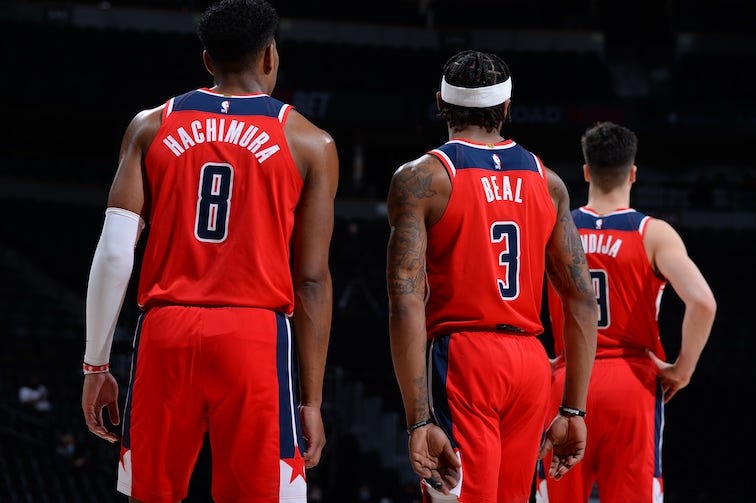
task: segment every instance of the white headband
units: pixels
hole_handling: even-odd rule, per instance
[[[507,80],[498,84],[483,87],[471,88],[458,87],[447,83],[444,76],[442,77],[441,88],[441,96],[444,101],[450,104],[466,107],[477,108],[485,108],[501,104],[510,99],[512,87],[512,80],[510,76]]]

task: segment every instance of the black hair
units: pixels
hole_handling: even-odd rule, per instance
[[[197,28],[197,34],[204,48],[215,63],[242,63],[246,58],[256,55],[275,38],[277,32],[279,20],[276,10],[265,0],[221,0],[210,5],[200,16]]]
[[[512,76],[506,63],[498,55],[471,50],[466,50],[457,53],[446,61],[443,67],[443,76],[448,84],[466,88],[473,88],[489,86],[502,83]],[[489,132],[500,127],[505,118],[502,104],[484,108],[471,108],[450,104],[442,100],[439,112],[440,117],[447,121],[449,127],[457,131],[469,125],[483,127]]]
[[[637,137],[634,132],[623,126],[608,121],[597,123],[587,129],[580,139],[585,163],[588,167],[593,182],[603,189],[610,189],[623,181],[635,161],[637,150]]]

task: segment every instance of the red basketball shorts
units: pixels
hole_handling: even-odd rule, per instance
[[[136,332],[130,384],[123,415],[123,434],[117,486],[120,492],[150,503],[173,503],[186,497],[190,479],[206,432],[209,438],[212,464],[212,494],[216,503],[269,503],[306,501],[306,477],[301,454],[305,449],[298,412],[295,357],[289,321],[284,315],[267,310],[249,308],[153,307],[141,316]]]
[[[537,503],[569,503],[588,500],[595,482],[601,503],[660,503],[663,499],[663,482],[661,462],[662,437],[664,424],[664,403],[655,365],[647,356],[596,358],[592,372],[587,400],[586,428],[588,433],[584,459],[558,481],[544,476],[552,459],[548,453],[539,469]],[[551,413],[555,415],[560,402],[565,374],[563,365],[555,370],[552,391]]]
[[[527,503],[530,494],[543,426],[548,408],[551,373],[549,361],[542,343],[537,337],[484,332],[460,332],[434,338],[429,345],[429,370],[431,405],[436,422],[446,431],[461,462],[459,484],[452,491],[464,503]],[[424,501],[431,501],[426,491]]]

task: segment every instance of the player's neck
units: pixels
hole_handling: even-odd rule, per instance
[[[616,190],[608,192],[601,192],[594,187],[590,187],[588,198],[586,205],[596,212],[603,215],[613,212],[619,209],[630,208],[630,196],[628,191],[620,190]]]
[[[485,128],[476,126],[468,126],[458,131],[449,128],[449,138],[450,140],[455,138],[469,141],[474,143],[489,144],[495,144],[502,141],[504,138],[500,135],[500,131],[495,129],[489,132]]]
[[[214,85],[211,90],[220,94],[231,95],[247,95],[260,93],[265,94],[270,94],[269,87],[259,79],[246,73],[231,73],[221,76],[216,75]]]

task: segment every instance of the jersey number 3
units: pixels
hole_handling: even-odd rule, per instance
[[[503,300],[512,300],[518,297],[519,293],[519,265],[520,243],[520,235],[519,228],[515,222],[507,221],[497,221],[492,224],[490,232],[491,242],[495,244],[503,243],[504,251],[498,251],[498,266],[502,268],[504,278],[497,278],[497,283],[499,294]],[[498,245],[497,250],[502,248]]]
[[[196,205],[195,236],[199,241],[208,242],[223,242],[227,237],[231,200],[233,176],[233,170],[229,164],[214,164],[210,163],[203,166],[200,173],[198,196]]]

